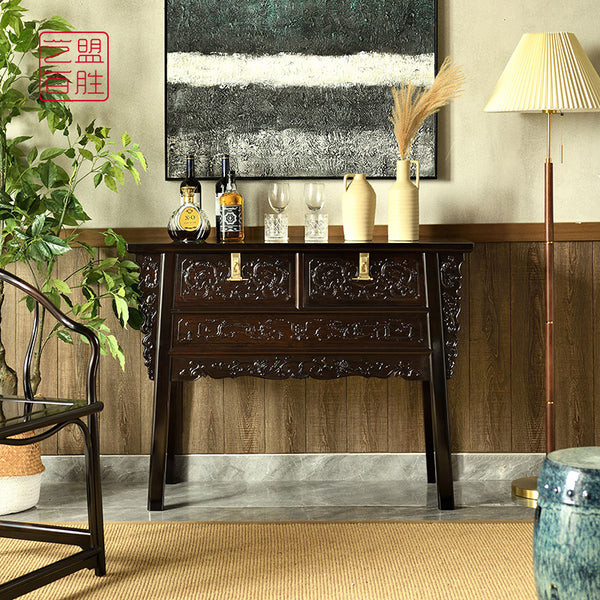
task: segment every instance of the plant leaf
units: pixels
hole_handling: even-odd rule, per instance
[[[128,325],[133,329],[139,331],[143,323],[143,316],[137,308],[133,307],[129,307],[129,316]]]
[[[112,276],[107,272],[104,272],[104,279],[108,290],[112,290],[115,286],[114,280]]]
[[[29,153],[27,157],[27,161],[31,164],[36,159],[38,155],[38,151],[37,147],[33,147]]]
[[[104,271],[109,269],[113,267],[118,261],[118,259],[114,257],[110,257],[105,259],[100,263],[96,269],[99,270]]]
[[[116,193],[118,193],[117,185],[115,180],[112,176],[108,175],[104,175],[104,182],[107,187],[111,190]]]
[[[30,312],[33,312],[36,302],[31,296],[27,296],[25,302],[27,307]]]
[[[92,152],[84,148],[79,148],[78,150],[81,156],[85,159],[91,161],[93,160],[94,156]]]
[[[53,235],[47,235],[42,239],[46,245],[54,255],[60,255],[68,252],[71,248],[65,241],[58,237]]]
[[[114,165],[113,166],[111,171],[116,180],[123,185],[125,184],[125,177],[123,172],[118,166]]]
[[[67,283],[62,280],[56,279],[52,279],[52,285],[61,292],[65,294],[70,294],[71,290]]]
[[[145,158],[142,152],[137,150],[128,150],[129,154],[140,162],[141,165],[145,172],[147,169],[147,163]]]
[[[71,336],[70,332],[64,330],[61,330],[57,331],[57,336],[59,340],[65,343],[67,343],[72,345],[73,344],[73,340]]]
[[[63,18],[56,15],[45,21],[40,25],[40,29],[47,29],[57,31],[68,31],[73,29],[73,26],[67,21]]]
[[[39,165],[38,171],[39,173],[40,179],[45,186],[49,189],[53,187],[57,180],[59,175],[57,165],[50,160],[47,160]]]
[[[43,161],[50,159],[52,159],[64,153],[64,149],[54,147],[56,148],[49,148],[43,151],[40,156],[40,160]]]
[[[120,321],[125,328],[129,319],[129,308],[126,300],[116,295],[113,300],[113,308],[117,317]]]
[[[120,267],[126,269],[135,271],[139,270],[139,268],[138,264],[130,260],[124,260],[120,262]]]
[[[36,237],[40,235],[44,227],[45,221],[45,215],[36,215],[31,226],[31,230],[32,236]]]

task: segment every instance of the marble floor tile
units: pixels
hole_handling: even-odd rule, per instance
[[[319,481],[214,483],[187,482],[167,486],[165,511],[146,511],[147,488],[144,482],[106,482],[103,486],[104,518],[108,521],[176,520],[253,521],[330,520],[351,521],[368,520],[533,520],[533,509],[513,502],[510,492],[510,481],[455,481],[456,510],[452,511],[441,511],[437,509],[436,485],[413,481],[351,482],[327,482]],[[86,519],[85,488],[80,482],[43,482],[40,500],[36,508],[6,518],[22,521],[82,521]]]

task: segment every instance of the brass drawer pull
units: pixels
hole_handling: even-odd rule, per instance
[[[241,263],[241,253],[232,253],[230,258],[231,262],[230,273],[230,277],[226,280],[231,281],[248,281],[248,279],[242,278],[241,273],[242,266]]]
[[[370,267],[369,263],[370,259],[369,257],[369,253],[359,253],[359,262],[358,269],[359,273],[358,277],[353,278],[353,280],[358,281],[371,281],[373,280],[369,273]]]

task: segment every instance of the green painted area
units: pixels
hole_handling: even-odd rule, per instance
[[[168,51],[239,52],[254,54],[301,51],[310,54],[340,55],[364,51],[376,51],[415,54],[435,51],[435,0],[247,0],[234,2],[230,0],[166,0],[167,15]]]

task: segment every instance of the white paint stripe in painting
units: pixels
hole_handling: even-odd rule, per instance
[[[385,53],[364,52],[345,56],[322,56],[280,53],[275,55],[216,54],[212,55],[197,53],[167,53],[168,82],[186,84],[193,86],[235,86],[262,85],[274,87],[303,86],[340,87],[359,85],[371,86],[392,85],[410,81],[416,85],[429,85],[433,82],[434,54],[408,55]]]

